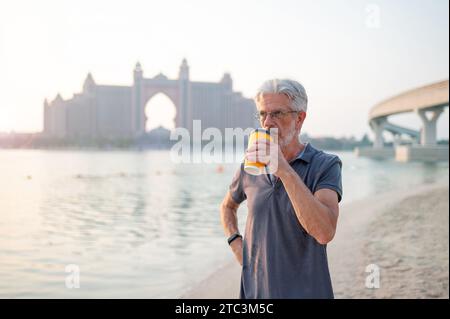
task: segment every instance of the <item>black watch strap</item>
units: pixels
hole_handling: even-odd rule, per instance
[[[237,238],[239,237],[242,238],[242,235],[239,233],[235,233],[231,235],[228,239],[228,241],[227,239],[229,245]]]

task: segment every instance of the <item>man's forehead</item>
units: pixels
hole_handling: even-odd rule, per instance
[[[258,96],[257,103],[259,106],[272,107],[289,107],[291,102],[287,95],[278,93],[264,93]]]

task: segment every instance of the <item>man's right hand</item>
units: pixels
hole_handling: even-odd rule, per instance
[[[230,245],[231,248],[237,260],[242,267],[243,263],[243,245],[242,238],[238,237],[240,238],[236,238]]]

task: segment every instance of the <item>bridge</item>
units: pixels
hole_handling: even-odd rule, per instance
[[[390,131],[394,136],[404,134],[408,135],[414,138],[420,138],[420,145],[436,145],[436,124],[439,117],[449,104],[449,81],[445,80],[408,91],[384,101],[378,104],[372,108],[369,114],[369,124],[374,132],[375,136],[374,148],[380,148],[384,147],[383,131]],[[422,122],[422,127],[420,131],[416,131],[398,126],[387,121],[389,116],[408,112],[413,112],[419,115]]]
[[[365,156],[376,157],[383,157],[395,156],[397,160],[404,161],[408,161],[414,159],[435,161],[434,160],[448,159],[448,147],[443,148],[437,145],[437,122],[445,107],[449,106],[449,80],[445,80],[439,82],[410,90],[390,98],[379,103],[372,108],[369,113],[369,124],[375,135],[375,138],[372,149],[355,149],[356,154]],[[389,116],[412,112],[417,114],[421,120],[422,125],[420,129],[416,130],[400,126],[388,121]],[[385,147],[383,135],[385,131],[390,132],[394,137],[394,148]],[[411,146],[405,146],[397,145],[400,140],[402,135],[406,135],[412,138],[416,142]]]

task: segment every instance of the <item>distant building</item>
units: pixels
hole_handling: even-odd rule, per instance
[[[111,139],[136,138],[145,134],[146,121],[145,108],[148,101],[157,93],[163,93],[172,101],[176,108],[175,126],[187,128],[192,133],[192,120],[201,120],[202,129],[209,127],[216,127],[223,132],[225,127],[242,128],[255,127],[257,124],[254,119],[253,115],[256,110],[254,100],[243,97],[241,93],[233,91],[233,83],[229,74],[225,73],[220,82],[216,83],[191,81],[189,75],[189,67],[184,58],[178,72],[178,79],[173,80],[169,79],[163,74],[159,74],[152,78],[144,78],[141,64],[137,63],[134,70],[134,80],[132,86],[124,86],[102,85],[96,84],[90,72],[84,83],[82,92],[75,94],[70,100],[64,100],[59,94],[50,103],[45,99],[44,106],[44,137],[64,139],[69,138],[93,139],[102,138]]]

